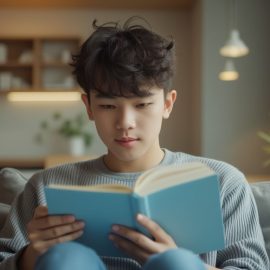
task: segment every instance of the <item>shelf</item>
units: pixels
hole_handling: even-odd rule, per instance
[[[0,37],[0,48],[5,51],[4,56],[0,54],[0,94],[5,94],[11,91],[57,91],[61,90],[63,91],[72,90],[77,87],[72,75],[72,68],[69,64],[71,61],[71,55],[78,52],[80,44],[80,38],[72,36],[73,37],[51,37],[45,36],[47,37],[29,37],[25,38],[19,37]]]
[[[248,182],[252,183],[257,182],[270,181],[270,175],[247,175],[246,178]]]
[[[18,159],[20,158],[15,159],[9,158],[11,159],[0,159],[0,168],[4,168],[8,167],[20,169],[40,169],[44,168],[44,163],[45,163],[44,159],[39,158],[25,159]]]
[[[11,62],[11,61],[9,62],[4,64],[0,63],[0,69],[5,68],[23,68],[27,67],[31,68],[33,67],[33,63],[27,63]]]
[[[67,93],[74,92],[79,92],[80,94],[81,90],[78,88],[67,89],[61,88],[53,88],[49,89],[45,88],[41,89],[25,88],[21,89],[16,89],[4,90],[0,90],[0,95],[8,95],[10,93],[14,92],[29,93],[34,92],[32,93],[39,92],[49,93],[60,92],[69,92]]]
[[[97,157],[96,155],[91,155],[75,156],[63,154],[64,155],[52,155],[39,158],[16,158],[4,159],[0,159],[0,169],[3,168],[9,167],[19,169],[42,169],[56,166],[68,163],[71,163],[93,159]]]
[[[67,63],[60,62],[54,61],[56,62],[47,62],[41,63],[41,66],[44,67],[52,67],[67,68],[71,68],[71,66]]]

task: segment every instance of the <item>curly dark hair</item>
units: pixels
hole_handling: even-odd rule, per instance
[[[77,81],[84,91],[90,98],[90,91],[94,90],[105,96],[116,97],[143,96],[148,96],[150,87],[157,86],[167,91],[170,89],[174,70],[174,44],[173,40],[168,40],[140,25],[131,25],[134,18],[130,18],[122,27],[117,23],[107,23],[97,27],[96,20],[93,21],[93,27],[95,30],[83,44],[78,55],[74,55],[72,65],[74,68],[73,73],[76,77]]]

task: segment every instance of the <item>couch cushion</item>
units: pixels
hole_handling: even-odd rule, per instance
[[[267,252],[270,259],[270,181],[264,181],[266,182],[262,182],[252,183],[251,186],[257,205],[259,214],[260,222],[262,229],[266,246]]]
[[[4,222],[7,216],[10,209],[10,205],[4,204],[5,203],[0,203],[0,230],[4,224]]]
[[[9,168],[5,168],[0,171],[0,203],[8,204],[12,204],[11,203],[16,195],[22,191],[27,181],[27,178],[19,171],[15,169]]]

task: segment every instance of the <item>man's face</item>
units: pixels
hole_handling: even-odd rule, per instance
[[[164,99],[164,91],[154,86],[150,91],[150,96],[142,97],[133,96],[129,98],[121,97],[110,98],[93,91],[90,95],[90,105],[87,101],[86,95],[84,98],[84,102],[87,108],[89,118],[94,121],[99,135],[101,139],[108,149],[108,157],[113,160],[115,159],[121,162],[130,162],[145,158],[149,159],[153,158],[160,149],[159,140],[159,135],[163,118],[168,118],[170,112],[175,98],[173,96],[173,102],[171,96],[173,91],[168,94],[166,99]]]

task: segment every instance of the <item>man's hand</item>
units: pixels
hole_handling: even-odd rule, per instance
[[[147,229],[150,234],[152,235],[153,239],[151,239],[143,234],[131,229],[124,226],[115,225],[111,228],[113,233],[108,236],[114,243],[118,247],[122,250],[127,254],[135,259],[142,264],[144,264],[150,255],[163,252],[169,249],[176,248],[177,247],[173,239],[156,223],[150,219],[138,213],[137,218],[138,223]]]
[[[21,258],[20,263],[23,269],[34,269],[32,268],[37,257],[45,253],[48,249],[56,244],[73,240],[81,236],[83,232],[84,223],[80,221],[76,221],[74,216],[69,215],[57,216],[52,216],[48,215],[48,208],[44,206],[38,206],[35,211],[34,215],[32,219],[27,226],[27,230],[30,243],[24,251]]]
[[[49,216],[47,207],[43,206],[38,206],[35,211],[33,219],[28,223],[27,227],[30,244],[35,252],[40,255],[47,251],[48,249],[56,244],[68,241],[73,240],[81,236],[83,232],[84,223],[80,221],[76,221],[74,217],[69,215],[57,216]]]

